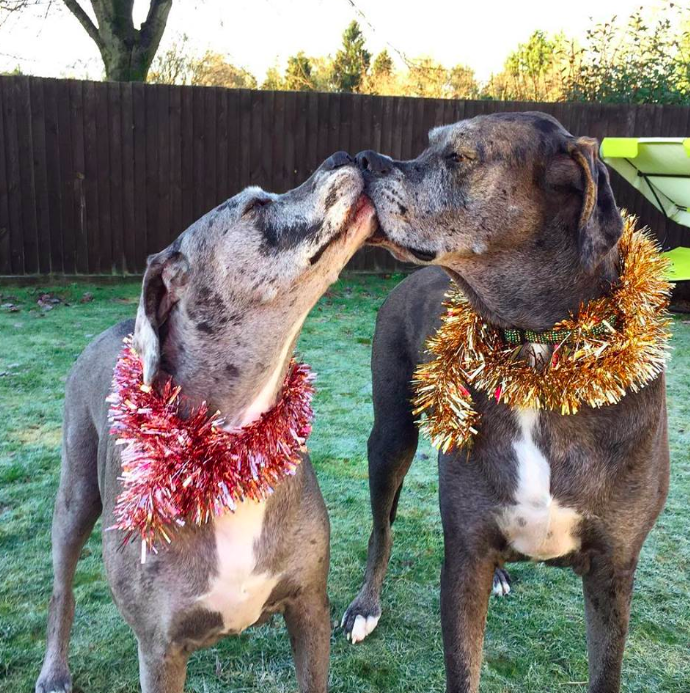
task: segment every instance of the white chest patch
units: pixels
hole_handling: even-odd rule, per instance
[[[281,576],[255,572],[256,564],[255,544],[261,535],[266,504],[249,501],[238,504],[236,513],[228,513],[214,520],[215,537],[218,560],[218,575],[212,579],[208,592],[198,598],[201,605],[210,610],[219,612],[223,618],[225,632],[240,632],[253,624],[260,618],[267,600]]]
[[[499,518],[499,524],[505,536],[515,550],[527,556],[540,560],[546,560],[567,554],[579,547],[579,541],[573,533],[581,518],[574,509],[562,506],[551,494],[550,483],[551,469],[548,461],[534,442],[533,434],[539,422],[539,411],[532,409],[517,409],[515,415],[519,428],[519,435],[512,443],[518,463],[518,483],[514,498],[515,504],[505,508]]]

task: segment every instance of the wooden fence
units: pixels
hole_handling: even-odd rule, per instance
[[[593,136],[687,136],[690,132],[690,107],[630,106],[561,103],[555,104],[421,99],[344,94],[275,92],[0,76],[0,275],[64,274],[107,275],[141,273],[147,255],[163,248],[194,220],[250,183],[281,193],[306,179],[326,156],[340,148],[353,153],[369,147],[399,158],[412,158],[425,147],[427,132],[432,126],[495,111],[542,110],[554,114],[573,134]],[[619,204],[639,214],[670,247],[681,243],[683,229],[668,221],[616,174],[612,175]],[[365,249],[352,259],[351,270],[390,271],[400,266],[384,250]]]

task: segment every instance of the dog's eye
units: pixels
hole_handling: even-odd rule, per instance
[[[245,216],[251,212],[256,210],[269,204],[271,200],[267,198],[253,198],[247,202],[242,212],[241,216]]]
[[[459,152],[454,152],[446,156],[446,160],[451,163],[456,163],[454,164],[472,161],[473,157],[465,153]]]

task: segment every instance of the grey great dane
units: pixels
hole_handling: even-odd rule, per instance
[[[481,317],[499,327],[545,331],[589,300],[605,294],[617,277],[617,245],[623,225],[594,139],[572,137],[553,117],[538,113],[508,113],[483,116],[431,131],[429,147],[413,161],[396,161],[369,150],[358,155],[381,228],[371,240],[388,248],[401,259],[431,266],[411,275],[392,292],[378,314],[372,357],[374,424],[368,443],[369,475],[373,521],[364,586],[343,617],[345,632],[355,643],[367,637],[381,616],[380,593],[391,551],[391,531],[403,482],[417,448],[417,429],[412,411],[410,382],[416,365],[424,358],[424,342],[436,330],[449,282],[456,281]],[[440,500],[445,546],[441,583],[441,612],[448,693],[474,693],[478,690],[486,614],[495,569],[509,561],[530,559],[572,568],[582,576],[587,627],[590,693],[618,693],[634,578],[641,546],[665,503],[670,476],[664,375],[642,390],[628,393],[619,404],[598,409],[584,408],[576,415],[513,409],[474,392],[472,400],[482,419],[482,430],[471,449],[439,455]],[[524,346],[523,358],[534,358],[538,346]]]
[[[96,338],[79,357],[68,378],[64,411],[62,469],[52,528],[54,584],[49,613],[45,661],[36,686],[36,693],[66,693],[72,688],[68,662],[68,644],[74,612],[72,585],[79,554],[100,514],[105,528],[114,524],[113,511],[120,488],[120,449],[109,434],[106,398],[123,337],[134,332],[134,344],[144,364],[144,381],[156,384],[164,376],[172,376],[192,405],[207,401],[210,411],[219,410],[230,428],[247,424],[273,406],[283,381],[300,328],[309,311],[373,228],[373,207],[363,194],[363,175],[345,153],[334,154],[301,187],[279,196],[252,187],[217,207],[185,231],[172,245],[149,259],[136,318],[113,327]],[[239,632],[275,612],[283,612],[291,640],[300,692],[326,693],[331,628],[326,583],[329,564],[329,524],[326,509],[306,452],[295,476],[284,479],[265,503],[246,502],[203,527],[184,530],[168,547],[141,563],[138,545],[130,544],[120,551],[123,535],[115,530],[103,533],[103,559],[114,600],[138,640],[141,687],[144,693],[183,693],[188,655],[228,634]]]

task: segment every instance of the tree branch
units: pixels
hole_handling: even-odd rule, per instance
[[[87,33],[94,41],[100,50],[103,45],[98,29],[94,24],[88,15],[79,4],[78,0],[62,0],[67,7],[83,26]]]
[[[146,50],[150,48],[156,49],[162,37],[167,21],[168,15],[172,6],[172,0],[151,0],[149,11],[147,17],[140,30],[140,44],[142,48]]]

